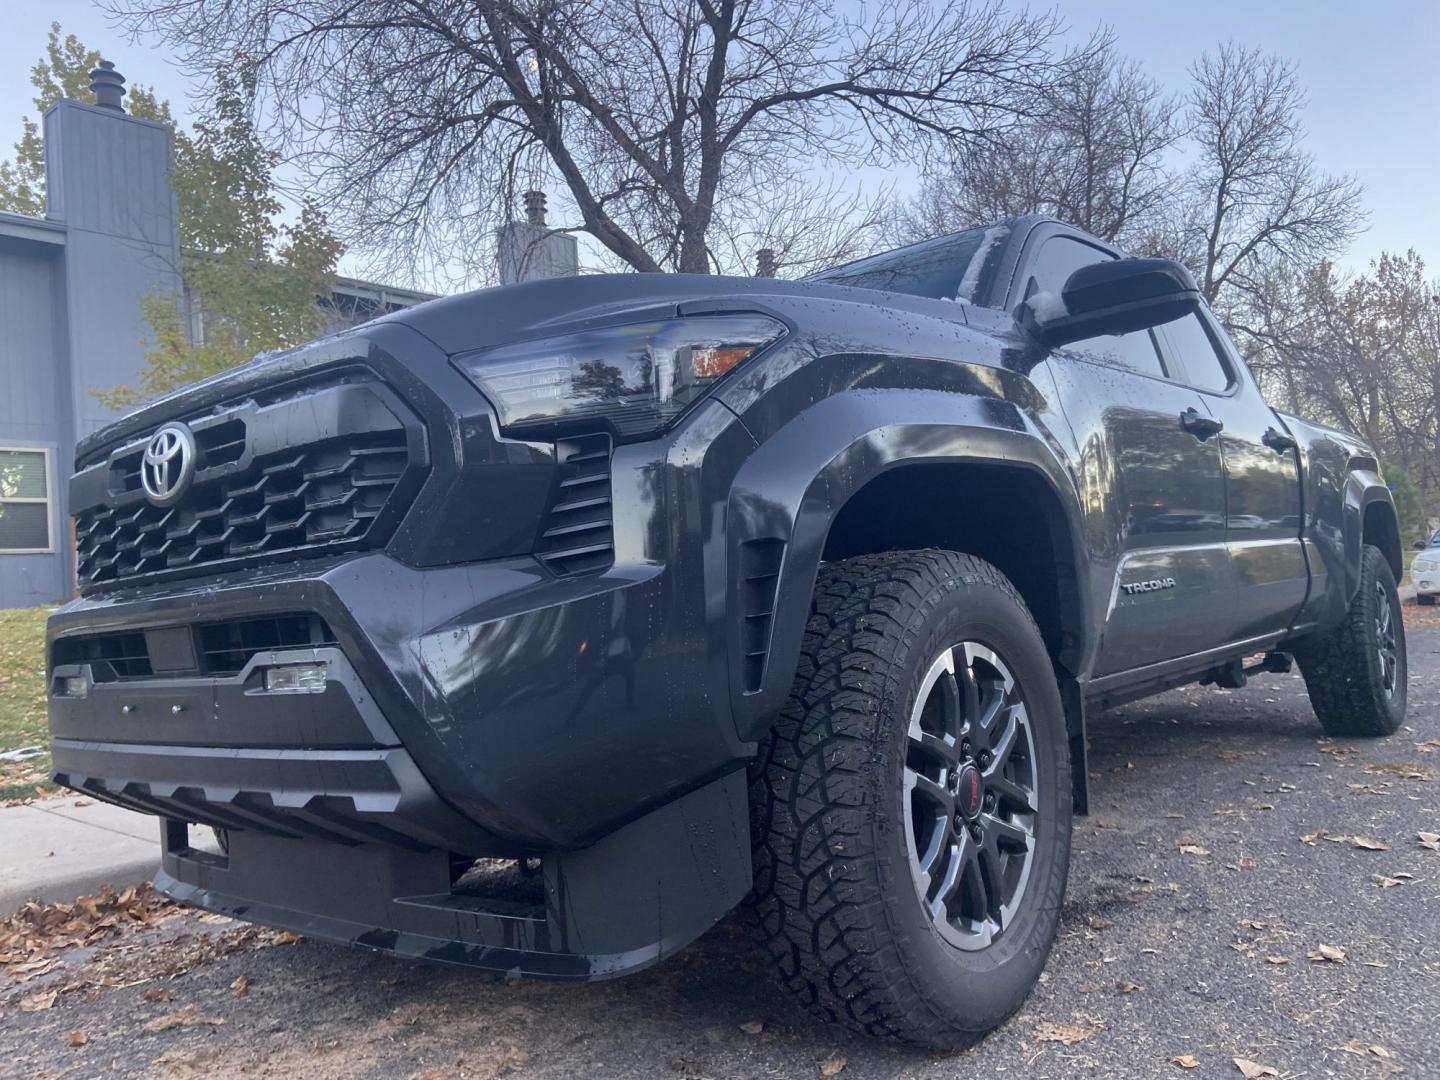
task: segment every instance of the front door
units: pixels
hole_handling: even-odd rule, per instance
[[[1224,474],[1217,428],[1202,394],[1180,382],[1166,366],[1151,330],[1078,342],[1052,353],[1045,364],[1078,445],[1078,484],[1092,551],[1103,556],[1102,572],[1114,578],[1095,585],[1111,590],[1094,675],[1108,675],[1215,647],[1227,640],[1221,624],[1233,592],[1226,538]],[[1111,251],[1061,232],[1043,240],[1019,277],[1024,299],[1047,291],[1058,297],[1069,275],[1081,266],[1116,257]]]

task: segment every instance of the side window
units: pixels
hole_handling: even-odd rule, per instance
[[[1192,314],[1157,328],[1167,358],[1177,370],[1177,375],[1193,386],[1210,392],[1223,392],[1232,384],[1231,372],[1218,347],[1198,314]]]
[[[1058,236],[1045,241],[1034,261],[1025,294],[1027,300],[1038,293],[1050,293],[1057,297],[1061,295],[1065,283],[1074,271],[1084,266],[1113,259],[1109,253],[1069,237]],[[1140,331],[1127,334],[1102,336],[1074,343],[1066,348],[1107,364],[1123,367],[1147,376],[1166,378],[1166,371],[1150,331]]]

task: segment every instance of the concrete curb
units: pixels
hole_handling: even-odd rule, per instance
[[[81,895],[91,895],[108,883],[118,890],[151,879],[159,864],[159,826],[155,818],[85,798],[71,797],[0,809],[0,912],[6,915],[28,901],[67,902]]]

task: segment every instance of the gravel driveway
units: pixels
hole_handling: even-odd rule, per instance
[[[1042,983],[1018,1017],[979,1046],[956,1056],[918,1053],[875,1043],[812,1021],[774,988],[737,915],[668,963],[627,980],[587,986],[493,982],[479,976],[389,960],[184,914],[90,952],[72,950],[58,970],[18,987],[0,982],[0,1075],[22,1077],[121,1075],[326,1077],[749,1077],[1154,1076],[1238,1077],[1237,1056],[1287,1076],[1440,1075],[1440,853],[1422,847],[1417,832],[1440,832],[1440,617],[1410,607],[1411,720],[1397,736],[1376,743],[1321,739],[1298,675],[1265,676],[1238,693],[1192,687],[1097,717],[1092,724],[1092,816],[1077,823],[1068,897],[1059,940]],[[48,988],[62,990],[52,1007],[24,1011],[20,1000]]]

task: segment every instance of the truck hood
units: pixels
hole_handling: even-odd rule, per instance
[[[952,320],[959,311],[964,322],[965,304],[818,282],[687,274],[631,273],[558,278],[490,288],[428,302],[381,318],[374,323],[396,322],[422,334],[448,354],[484,349],[517,340],[569,332],[596,323],[620,321],[631,314],[639,321],[698,305],[744,308],[752,306],[784,313],[788,303],[796,299],[857,303],[933,315],[942,310]]]
[[[956,302],[819,282],[683,274],[629,273],[560,278],[488,288],[427,302],[293,349],[259,355],[246,364],[182,388],[149,403],[79,441],[76,452],[77,463],[165,421],[205,409],[218,402],[249,393],[272,382],[301,375],[308,367],[334,361],[342,355],[363,355],[369,345],[363,339],[391,327],[418,334],[448,356],[522,340],[559,335],[599,324],[647,320],[709,310],[760,310],[810,324],[826,321],[823,309],[817,316],[816,305],[861,305],[913,316],[916,322],[939,320],[957,329],[970,325],[973,311],[981,333],[994,332],[990,312]]]

